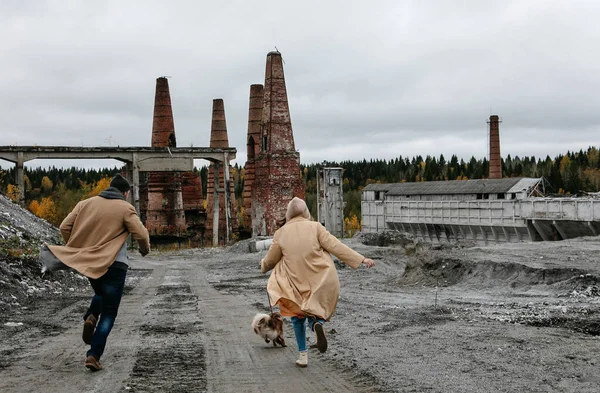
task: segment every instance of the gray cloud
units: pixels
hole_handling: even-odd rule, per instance
[[[501,115],[501,154],[549,156],[598,144],[596,134],[600,124],[597,64],[600,58],[595,48],[600,36],[600,26],[591,18],[600,11],[600,3],[581,1],[479,1],[445,2],[392,1],[262,2],[232,1],[218,3],[190,1],[97,2],[59,1],[33,2],[10,0],[0,4],[0,36],[10,38],[0,41],[0,115],[3,120],[0,144],[38,145],[149,145],[156,76],[169,76],[178,145],[208,146],[212,98],[224,98],[230,144],[238,148],[238,163],[245,163],[249,84],[263,83],[265,54],[276,45],[283,55],[296,146],[304,163],[403,156],[455,154],[464,159],[487,156],[487,118],[491,112]]]

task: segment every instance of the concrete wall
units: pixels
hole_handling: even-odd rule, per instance
[[[397,200],[375,201],[362,199],[363,232],[376,232],[386,228],[406,231],[421,237],[425,240],[440,241],[447,241],[464,239],[485,242],[559,240],[600,234],[600,200],[576,198],[530,198],[519,200],[493,200],[429,201]]]
[[[344,233],[343,222],[344,224],[344,215],[343,211],[344,207],[343,194],[343,168],[323,168],[318,171],[318,219],[320,223],[324,225],[329,232],[335,236],[339,237],[343,237]]]

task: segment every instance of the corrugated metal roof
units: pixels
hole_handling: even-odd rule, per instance
[[[528,189],[541,180],[534,178],[505,178],[503,179],[475,179],[469,180],[439,181],[402,183],[371,185],[367,186],[387,186],[387,188],[382,187],[377,189],[373,188],[367,190],[380,191],[387,191],[386,195],[436,195],[459,194],[489,194],[500,193],[521,192],[525,189]]]
[[[363,188],[363,191],[388,191],[398,184],[400,183],[384,183],[382,184],[370,184]]]
[[[524,191],[529,191],[538,184],[541,180],[541,178],[522,178],[506,193],[516,193]]]

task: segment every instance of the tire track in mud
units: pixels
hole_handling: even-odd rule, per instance
[[[122,382],[129,374],[133,365],[133,359],[130,354],[138,349],[139,335],[137,327],[144,322],[143,310],[154,292],[162,273],[159,269],[129,269],[127,286],[129,286],[128,293],[123,299],[115,325],[109,337],[105,354],[101,360],[104,370],[93,374],[82,365],[88,347],[81,342],[81,316],[91,296],[73,303],[66,299],[64,305],[54,300],[37,304],[35,314],[43,318],[45,335],[37,334],[38,326],[28,326],[19,341],[22,344],[15,348],[20,353],[18,360],[12,361],[5,368],[0,370],[0,393],[23,392],[65,393],[94,392],[118,392],[122,387]],[[47,309],[56,303],[57,309]],[[131,283],[139,281],[138,285],[131,287]],[[53,330],[48,330],[51,325]]]
[[[202,323],[199,317],[197,296],[193,294],[186,278],[187,270],[173,269],[167,271],[161,284],[158,288],[152,302],[147,308],[145,322],[140,328],[141,341],[130,377],[124,384],[122,392],[206,392],[206,366],[205,362]]]

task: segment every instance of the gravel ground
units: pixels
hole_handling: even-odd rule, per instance
[[[600,263],[596,260],[600,249],[600,237],[582,238],[566,242],[509,244],[485,247],[439,245],[430,247],[398,234],[379,234],[343,240],[351,247],[376,261],[376,268],[352,270],[337,262],[342,289],[336,314],[326,326],[330,344],[328,352],[320,356],[345,371],[350,370],[357,375],[372,379],[381,391],[414,392],[597,392],[600,381],[597,371],[600,363]],[[211,265],[207,279],[219,291],[239,296],[259,310],[267,310],[266,286],[267,276],[260,273],[258,262],[265,253],[247,253],[244,241],[225,250],[197,251],[195,255]],[[294,345],[293,333],[287,324],[287,341]]]
[[[347,391],[423,392],[598,392],[600,356],[600,237],[589,237],[560,242],[516,243],[477,247],[471,244],[430,246],[395,232],[344,239],[348,245],[377,262],[376,268],[354,270],[336,261],[342,288],[337,311],[326,327],[330,347],[324,355],[311,348],[311,364],[304,374],[289,374],[313,390],[333,372],[340,374],[333,384]],[[286,322],[286,340],[290,347],[279,351],[261,351],[265,343],[248,331],[251,314],[267,310],[266,275],[260,274],[259,261],[265,253],[250,253],[250,241],[241,241],[229,247],[186,250],[169,253],[154,253],[143,261],[136,256],[128,281],[120,330],[115,331],[114,365],[104,382],[117,390],[154,391],[171,386],[182,375],[181,391],[221,391],[214,386],[227,386],[229,366],[265,373],[264,366],[252,363],[253,357],[265,363],[274,360],[276,372],[269,380],[279,382],[293,364],[295,342],[290,324]],[[60,242],[58,231],[0,196],[0,369],[7,387],[17,388],[27,381],[30,391],[61,391],[60,383],[37,390],[34,381],[56,371],[71,381],[73,392],[89,378],[74,371],[82,366],[71,358],[80,350],[71,346],[79,339],[79,321],[91,294],[87,281],[72,273],[62,272],[41,277],[35,251],[42,241]],[[260,385],[230,387],[232,391],[261,391]],[[224,324],[221,320],[229,311],[227,307],[237,310]],[[156,355],[172,353],[173,363]],[[250,342],[237,351],[239,338]],[[189,353],[197,354],[198,360],[190,362]],[[301,384],[287,391],[303,391]],[[271,387],[262,391],[278,391]]]

